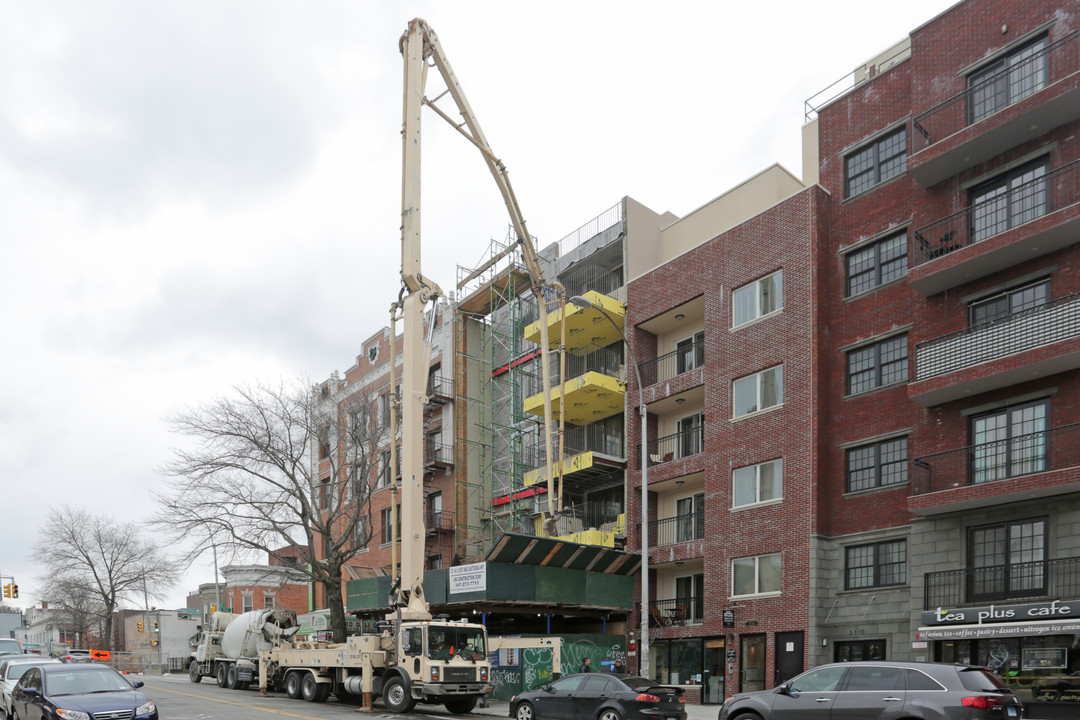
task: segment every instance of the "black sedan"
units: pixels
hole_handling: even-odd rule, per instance
[[[32,666],[16,684],[12,694],[13,717],[19,720],[70,720],[74,718],[129,718],[133,720],[158,720],[159,716],[155,703],[137,690],[143,682],[130,683],[125,677],[109,666],[98,664],[54,664]]]
[[[685,699],[680,688],[660,685],[644,677],[603,673],[582,673],[563,677],[536,689],[515,695],[510,701],[509,716],[518,720],[686,720]]]

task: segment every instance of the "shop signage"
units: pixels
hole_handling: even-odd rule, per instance
[[[1080,633],[1080,618],[1062,622],[1004,623],[977,625],[923,627],[919,629],[917,636],[920,640],[968,639],[988,639],[1005,637],[1036,636]]]
[[[1019,605],[970,607],[953,609],[939,607],[935,610],[922,612],[922,625],[927,626],[960,625],[981,625],[991,623],[1026,623],[1036,621],[1057,621],[1075,619],[1080,620],[1080,601],[1060,601],[1056,600],[1051,602]]]
[[[482,591],[486,591],[486,563],[482,562],[465,565],[449,567],[449,585],[448,590],[449,594],[453,594]]]
[[[734,618],[734,611],[730,609],[725,609],[722,613],[722,627],[729,628],[734,627],[735,623]]]

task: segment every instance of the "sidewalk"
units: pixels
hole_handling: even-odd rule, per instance
[[[687,720],[717,720],[721,705],[697,705],[688,703],[686,706]],[[506,718],[509,716],[509,703],[505,701],[490,700],[486,709],[479,706],[473,710],[472,714]]]

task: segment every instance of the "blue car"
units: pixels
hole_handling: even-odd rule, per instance
[[[45,664],[33,666],[26,671],[13,690],[11,703],[14,718],[18,720],[91,720],[104,717],[137,720],[158,720],[159,716],[155,703],[136,689],[144,684],[138,681],[133,684],[111,667],[100,664]]]

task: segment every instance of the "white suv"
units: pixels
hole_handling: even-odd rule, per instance
[[[0,656],[9,655],[21,655],[24,651],[20,644],[17,640],[5,638],[0,638]]]

